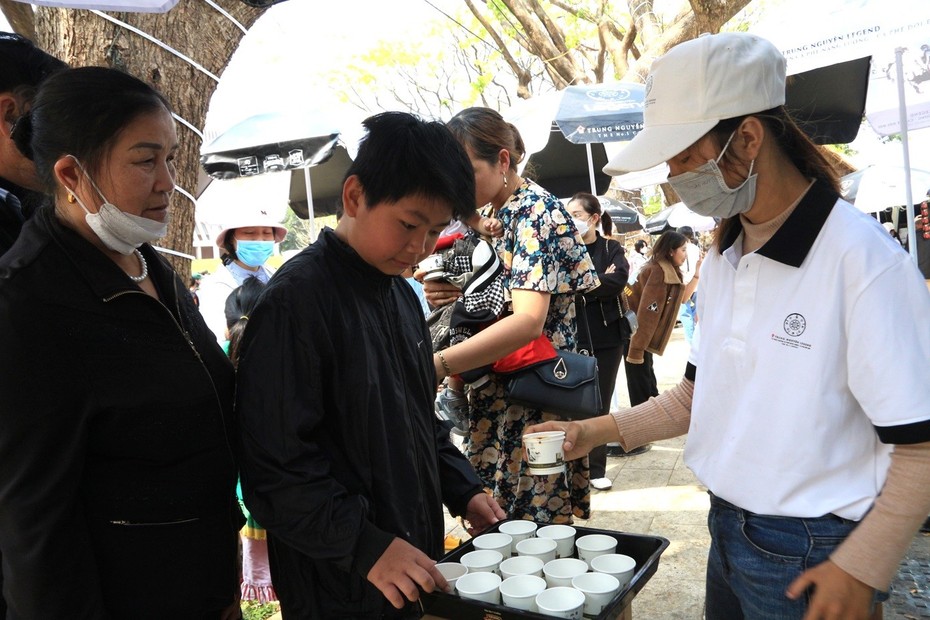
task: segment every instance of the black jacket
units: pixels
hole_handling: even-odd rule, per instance
[[[25,224],[16,244],[0,261],[0,543],[3,554],[9,619],[42,620],[100,618],[197,618],[233,603],[238,584],[236,547],[241,515],[235,501],[236,468],[231,448],[233,369],[203,322],[183,283],[149,245],[141,248],[163,303],[145,294],[101,251],[58,221],[50,209],[41,210]]]
[[[585,245],[592,259],[601,285],[584,294],[584,307],[594,349],[620,346],[622,339],[629,339],[629,334],[625,333],[625,322],[620,322],[619,295],[627,283],[629,272],[629,265],[622,245],[618,241],[603,238],[599,233],[594,243]],[[579,346],[585,349],[588,341],[584,323],[579,322]],[[610,265],[615,265],[615,272],[608,274],[604,273]]]
[[[470,498],[481,491],[480,480],[433,413],[436,382],[430,339],[417,298],[404,278],[387,276],[365,262],[330,230],[325,230],[318,241],[285,264],[272,279],[249,320],[240,356],[236,406],[242,429],[242,483],[248,508],[268,532],[273,578],[286,618],[377,618],[394,613],[389,603],[365,577],[395,536],[400,537],[437,559],[443,553],[443,502],[453,514],[463,514]]]

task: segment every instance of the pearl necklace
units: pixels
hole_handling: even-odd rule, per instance
[[[137,283],[141,282],[147,278],[148,274],[148,270],[147,263],[144,257],[141,252],[137,249],[133,250],[133,252],[138,259],[141,265],[142,271],[140,275],[136,276],[128,276],[132,281]]]

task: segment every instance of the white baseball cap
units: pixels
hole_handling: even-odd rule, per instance
[[[273,229],[275,242],[280,243],[285,237],[288,231],[280,222],[272,218],[265,209],[251,207],[237,209],[237,211],[228,221],[223,223],[223,228],[215,240],[217,247],[223,248],[224,238],[229,231],[240,228],[259,227],[269,227]]]
[[[654,61],[646,81],[644,109],[644,127],[627,146],[611,159],[602,171],[611,176],[647,169],[666,161],[690,147],[722,120],[765,111],[783,105],[785,101],[786,60],[772,43],[753,34],[735,33],[705,34],[676,46]]]

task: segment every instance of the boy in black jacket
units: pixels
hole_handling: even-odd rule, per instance
[[[443,124],[423,121],[404,113],[384,113],[365,120],[368,133],[343,185],[344,214],[335,231],[327,229],[312,246],[285,264],[272,279],[251,317],[243,339],[239,368],[237,407],[242,429],[242,480],[246,505],[268,531],[272,576],[286,618],[357,618],[416,617],[419,591],[447,587],[434,565],[443,550],[443,502],[453,514],[463,514],[477,532],[504,517],[503,511],[486,493],[471,466],[451,442],[433,411],[436,380],[429,335],[415,294],[399,274],[431,253],[439,235],[452,218],[474,211],[474,173],[467,155]]]

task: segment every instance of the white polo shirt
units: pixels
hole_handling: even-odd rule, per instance
[[[686,258],[685,262],[681,267],[683,284],[688,284],[693,278],[697,267],[697,263],[700,258],[700,248],[694,243],[690,241],[687,241],[685,246],[686,250]]]
[[[700,345],[691,355],[697,371],[685,461],[705,486],[722,498],[754,513],[811,518],[829,513],[858,521],[870,507],[885,481],[892,444],[930,441],[930,400],[925,389],[930,371],[930,293],[912,260],[875,220],[840,199],[824,184],[817,182],[771,240],[756,252],[741,257],[742,233],[737,229],[720,252],[709,251],[702,268],[702,294],[698,298]]]

